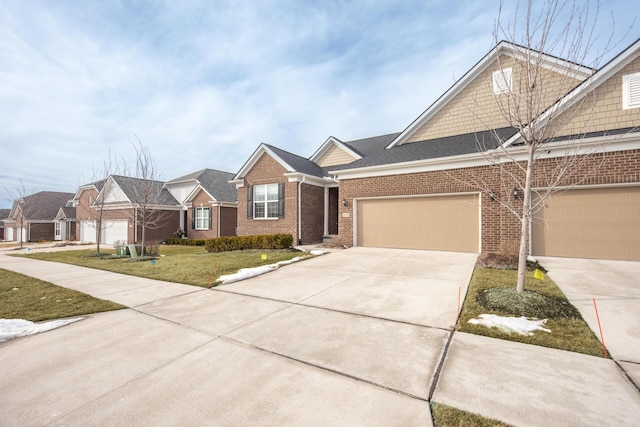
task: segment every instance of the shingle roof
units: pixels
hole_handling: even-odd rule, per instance
[[[44,220],[53,220],[56,216],[60,208],[65,206],[68,201],[74,198],[74,193],[43,191],[24,197],[24,218],[31,221]]]
[[[179,206],[179,203],[167,189],[163,187],[164,183],[160,181],[146,180],[138,178],[128,177],[116,175],[111,176],[132,203],[136,203],[136,194],[142,194],[147,184],[152,185],[154,194],[158,194],[158,200],[153,200],[152,204],[156,205],[173,206]]]
[[[368,156],[378,151],[383,149],[400,134],[399,132],[395,133],[372,137],[357,140],[342,142],[350,147],[359,154],[364,157]]]
[[[313,176],[322,177],[324,176],[322,168],[315,163],[306,158],[294,154],[289,152],[267,144],[264,145],[270,149],[292,168],[293,170],[287,172],[298,172]]]
[[[197,178],[201,186],[218,201],[234,202],[237,201],[237,190],[235,185],[228,182],[233,179],[235,174],[211,169],[204,169]]]
[[[0,225],[2,225],[1,221],[8,218],[11,210],[9,209],[0,209]]]
[[[64,214],[67,219],[75,219],[76,217],[76,208],[74,207],[62,207],[62,210]]]
[[[471,153],[497,147],[492,131],[479,132],[440,138],[401,145],[388,149],[371,150],[370,154],[357,161],[343,165],[338,165],[326,168],[324,170],[345,170],[366,167],[375,166],[446,157]],[[495,130],[502,142],[518,132],[515,128],[509,127]],[[383,146],[382,142],[387,138],[394,137],[397,133],[369,139],[375,140],[376,147]]]

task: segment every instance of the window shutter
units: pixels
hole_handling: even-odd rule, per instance
[[[196,227],[196,207],[192,208],[192,229],[195,229]]]
[[[209,213],[209,222],[208,229],[211,230],[212,228],[212,208],[209,207],[208,209]]]
[[[284,211],[284,183],[279,183],[278,186],[278,218],[283,219],[285,214]]]
[[[247,219],[253,219],[253,186],[248,186],[247,189]]]

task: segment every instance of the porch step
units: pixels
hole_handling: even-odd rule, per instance
[[[333,243],[335,239],[339,236],[335,235],[324,235],[323,238],[323,244],[328,244]]]

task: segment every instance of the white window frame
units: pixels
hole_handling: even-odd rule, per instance
[[[195,207],[195,213],[194,211],[195,219],[195,230],[208,230],[211,228],[209,227],[210,221],[211,209],[208,207]],[[202,213],[206,212],[206,214]]]
[[[278,210],[279,204],[279,184],[276,183],[269,184],[255,185],[253,188],[253,219],[279,219],[279,214]],[[259,200],[258,193],[262,193],[259,197],[263,200]],[[256,214],[260,211],[260,215]]]
[[[634,73],[622,76],[622,106],[623,110],[631,109],[636,108],[640,108],[640,72],[636,72],[638,73]]]
[[[61,229],[62,227],[60,222],[55,222],[55,237],[61,237],[62,230]]]
[[[512,92],[512,81],[513,75],[511,66],[510,68],[499,69],[499,70],[493,72],[493,92],[495,95]]]

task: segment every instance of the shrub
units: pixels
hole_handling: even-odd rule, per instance
[[[291,247],[293,243],[293,236],[290,234],[272,234],[270,235],[236,236],[230,237],[222,237],[211,239],[206,239],[205,248],[208,252],[221,252],[237,250],[254,249],[285,249]]]
[[[171,245],[176,245],[197,246],[205,246],[205,239],[192,239],[172,238],[168,238],[165,242],[166,244]]]

